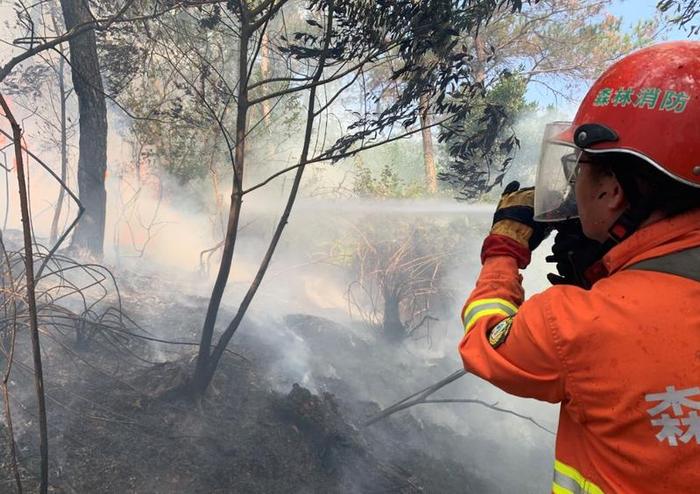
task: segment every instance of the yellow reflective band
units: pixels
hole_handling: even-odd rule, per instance
[[[474,301],[465,308],[462,315],[462,319],[465,326],[465,332],[468,332],[481,317],[493,315],[501,315],[505,317],[514,316],[517,312],[517,307],[507,300],[498,298],[492,298],[488,299],[482,299]]]
[[[469,322],[465,327],[465,332],[468,332],[476,323],[480,318],[493,315],[501,315],[508,318],[511,314],[508,312],[500,308],[493,308],[491,309],[484,309],[478,312],[475,316],[471,318]]]
[[[555,494],[604,494],[602,490],[596,485],[584,477],[578,470],[555,459],[554,472],[554,480],[552,490]]]
[[[471,302],[464,310],[462,314],[462,320],[466,323],[471,316],[472,312],[484,306],[489,305],[494,306],[494,305],[502,307],[503,309],[512,311],[512,316],[516,313],[518,309],[515,305],[506,299],[496,298],[489,298],[485,299],[481,299]]]
[[[559,486],[555,481],[552,485],[552,494],[576,494],[572,491],[566,488]]]

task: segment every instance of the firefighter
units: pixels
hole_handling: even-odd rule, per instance
[[[700,493],[700,42],[666,42],[632,53],[609,68],[588,91],[573,122],[547,125],[535,188],[521,189],[517,183],[508,184],[497,207],[491,232],[482,244],[482,270],[461,314],[466,332],[459,347],[465,369],[512,394],[561,404],[553,470],[552,493]],[[527,267],[532,253],[552,227],[559,230],[550,260],[557,263],[558,274],[549,277],[557,284],[525,300],[519,270]]]

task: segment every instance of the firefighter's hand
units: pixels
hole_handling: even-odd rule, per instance
[[[532,251],[537,248],[549,232],[545,224],[534,221],[534,188],[526,188],[520,189],[520,184],[515,181],[507,185],[498,204],[490,233],[485,242],[482,251],[482,261],[491,256],[509,255],[517,260],[519,266],[521,270],[529,264]]]
[[[514,181],[506,186],[499,202],[493,221],[491,233],[509,237],[526,247],[531,251],[535,250],[549,233],[545,224],[533,221],[534,211],[534,187],[520,189],[520,182]]]
[[[573,219],[557,223],[555,227],[557,231],[552,249],[552,254],[545,258],[546,262],[554,263],[558,274],[550,273],[546,276],[553,285],[564,284],[578,286],[587,289],[591,287],[593,280],[589,268],[602,257],[601,243],[587,238],[583,233],[579,219]]]

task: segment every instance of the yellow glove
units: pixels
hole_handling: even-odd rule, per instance
[[[545,225],[534,221],[534,187],[520,189],[520,182],[514,181],[507,185],[501,197],[495,213],[491,230],[482,250],[482,259],[498,255],[509,255],[516,258],[520,267],[524,268],[530,261],[531,251],[538,247],[549,232]]]

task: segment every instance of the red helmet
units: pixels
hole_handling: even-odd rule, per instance
[[[700,42],[677,41],[658,44],[632,53],[611,66],[594,84],[583,100],[573,122],[556,122],[548,125],[545,131],[537,176],[535,200],[535,218],[540,221],[555,221],[576,216],[577,210],[573,189],[570,184],[571,174],[582,150],[588,153],[623,152],[638,156],[676,180],[688,185],[700,188]]]
[[[556,139],[572,144],[591,153],[615,151],[633,154],[645,160],[675,179],[691,186],[700,187],[700,41],[675,41],[663,43],[634,52],[614,64],[594,83],[581,104],[572,125]]]

